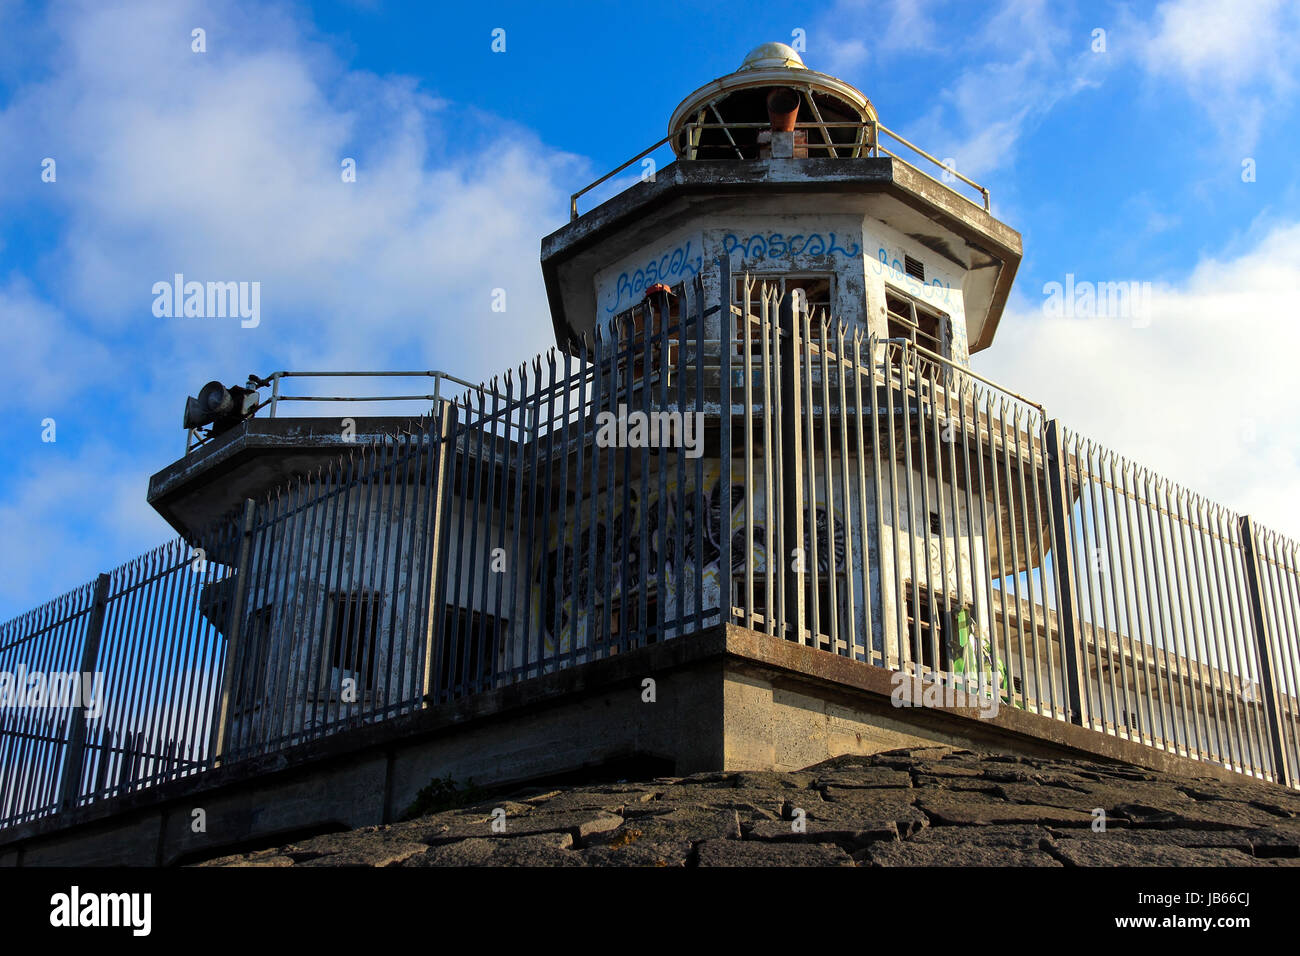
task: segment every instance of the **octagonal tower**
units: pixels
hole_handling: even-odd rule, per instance
[[[542,263],[558,343],[566,347],[601,321],[640,302],[650,285],[676,283],[700,274],[711,297],[720,293],[714,261],[728,256],[733,274],[748,272],[803,288],[811,305],[823,305],[832,316],[882,337],[907,337],[960,365],[991,344],[1022,254],[1020,235],[990,214],[987,192],[881,125],[869,98],[846,81],[807,68],[796,51],[778,42],[756,47],[735,72],[711,81],[685,97],[670,117],[668,138],[677,161],[580,216],[575,196],[573,221],[542,240]]]

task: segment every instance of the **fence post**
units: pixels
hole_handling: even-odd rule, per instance
[[[84,761],[86,730],[83,706],[84,690],[79,699],[73,702],[68,739],[65,749],[61,775],[59,807],[63,812],[74,808],[80,794]],[[110,585],[110,574],[100,573],[96,580],[81,659],[78,679],[83,685],[87,675],[92,674],[97,666]],[[102,714],[103,701],[98,702]]]
[[[1277,782],[1290,786],[1295,786],[1294,768],[1290,767],[1282,737],[1281,711],[1271,652],[1275,636],[1270,634],[1265,615],[1261,589],[1262,571],[1255,543],[1255,531],[1252,518],[1242,515],[1239,519],[1239,533],[1241,538],[1252,624],[1258,651],[1261,689],[1270,731],[1270,743]]]
[[[780,385],[781,433],[780,464],[783,473],[781,510],[782,536],[786,553],[775,556],[784,586],[784,619],[781,623],[788,630],[781,636],[802,644],[805,615],[805,570],[807,555],[791,569],[794,549],[804,549],[804,513],[802,423],[803,415],[801,370],[804,344],[800,335],[800,316],[794,307],[793,294],[787,291],[780,300],[778,323],[781,333],[787,337],[788,346],[780,356]]]
[[[1078,725],[1083,725],[1082,695],[1083,675],[1080,636],[1075,598],[1077,593],[1073,555],[1070,544],[1070,505],[1068,463],[1061,438],[1062,429],[1059,420],[1046,421],[1046,451],[1045,462],[1052,514],[1053,565],[1058,586],[1059,600],[1056,617],[1063,658],[1062,664],[1069,721]]]
[[[443,521],[447,496],[451,455],[448,443],[456,407],[452,402],[440,401],[437,407],[437,437],[431,449],[431,485],[432,511],[427,532],[430,536],[430,563],[427,570],[428,604],[423,651],[424,661],[421,690],[421,708],[429,707],[436,679],[436,647],[442,636],[443,609],[438,600],[438,581],[444,558],[442,543]],[[507,449],[510,441],[510,428],[506,427]]]
[[[719,563],[720,602],[720,624],[730,623],[735,619],[732,586],[732,453],[731,430],[732,407],[731,350],[735,325],[733,310],[734,289],[729,254],[718,258],[721,292],[719,300],[720,379],[719,398],[721,415],[719,440],[720,444],[719,489],[720,497],[719,520],[719,541],[721,552]],[[745,489],[745,494],[751,494],[753,489]]]
[[[221,694],[213,728],[214,739],[211,749],[212,767],[218,767],[226,751],[233,687],[238,676],[236,672],[237,656],[243,625],[245,594],[250,582],[251,543],[255,513],[255,502],[251,499],[246,499],[240,530],[239,546],[227,634],[227,642]]]

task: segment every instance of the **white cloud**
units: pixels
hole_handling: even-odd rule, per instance
[[[917,3],[839,0],[809,35],[822,38],[809,54],[810,65],[857,81],[871,95],[865,69],[917,69],[916,59],[937,71],[931,105],[915,117],[883,115],[882,119],[937,155],[954,158],[960,171],[978,180],[1014,166],[1020,140],[1063,102],[1084,90],[1100,87],[1111,72],[1134,65],[1156,80],[1175,81],[1201,105],[1205,123],[1238,148],[1251,149],[1277,108],[1293,96],[1300,80],[1300,6],[1290,0],[1166,0],[1145,19],[1122,5],[1100,10],[1076,4],[1050,4],[1045,0],[1006,0],[980,9],[936,0]],[[1093,29],[1106,30],[1106,52],[1092,52]],[[911,60],[899,54],[921,54]]]
[[[1225,139],[1246,150],[1253,147],[1274,107],[1294,94],[1300,75],[1300,62],[1295,52],[1300,46],[1300,8],[1291,0],[1241,0],[1228,4],[1213,0],[1171,0],[1160,5],[1148,24],[1133,23],[1139,59],[1151,76],[1183,84],[1193,99],[1197,101],[1208,123]]]
[[[1160,4],[1153,17],[1145,50],[1145,63],[1152,72],[1175,75],[1200,87],[1237,88],[1257,81],[1279,88],[1292,86],[1298,65],[1295,54],[1299,38],[1300,20],[1295,5],[1287,0],[1236,0],[1228,5],[1217,0],[1173,0]]]
[[[1293,301],[1300,284],[1300,223],[1276,227],[1234,258],[1204,258],[1184,280],[1154,292],[1149,327],[1125,318],[1050,318],[1037,309],[1031,290],[1022,290],[1022,302],[1002,321],[994,347],[974,360],[978,370],[1043,403],[1051,415],[1115,451],[1272,528],[1300,538],[1300,501],[1294,493],[1300,477],[1300,451],[1296,443],[1296,423],[1300,418],[1300,391],[1296,390],[1295,356],[1300,350],[1300,326]]]
[[[12,361],[4,381],[4,400],[11,412],[18,410],[35,412],[39,417],[65,407],[69,395],[104,385],[112,378],[111,352],[105,344],[84,333],[66,314],[37,295],[29,283],[20,277],[15,277],[0,288],[0,354]]]
[[[1004,0],[999,6],[979,9],[977,22],[968,25],[969,9],[936,2],[875,4],[843,0],[824,17],[816,35],[829,37],[826,63],[810,62],[812,67],[854,78],[872,57],[890,69],[918,69],[917,60],[898,55],[920,51],[922,63],[952,72],[936,75],[931,106],[913,117],[881,115],[883,121],[938,156],[953,158],[959,171],[977,180],[1014,164],[1020,139],[1064,99],[1097,84],[1112,61],[1089,51],[1090,33],[1042,0]]]
[[[0,282],[6,374],[32,387],[0,396],[0,418],[60,406],[59,433],[103,436],[64,468],[9,443],[14,468],[3,478],[5,540],[33,540],[48,555],[91,549],[99,556],[91,568],[74,561],[33,562],[12,551],[1,566],[6,599],[40,601],[139,549],[114,526],[121,508],[80,507],[96,480],[112,485],[112,495],[91,495],[102,503],[125,498],[156,541],[165,535],[144,504],[147,476],[177,458],[184,441],[178,418],[184,397],[212,378],[235,382],[279,368],[371,369],[438,368],[477,381],[517,364],[554,341],[538,261],[539,238],[567,220],[568,192],[591,177],[585,160],[554,150],[510,122],[442,101],[410,78],[350,70],[327,49],[303,38],[313,33],[289,7],[141,0],[127,4],[72,3],[53,6],[35,26],[49,52],[0,108],[0,215],[45,217],[57,242],[29,272],[33,282]],[[151,287],[178,272],[197,280],[261,282],[261,325],[243,330],[237,320],[156,318]],[[208,53],[191,52],[189,31],[197,22],[206,26]],[[58,160],[58,182],[40,184],[37,174],[44,156]],[[343,183],[339,164],[346,156],[357,160],[357,183]],[[508,312],[492,312],[492,291],[506,289]]]
[[[567,185],[578,178],[577,163],[504,121],[451,111],[404,79],[349,73],[297,40],[290,26],[252,31],[237,19],[229,26],[209,15],[209,54],[191,53],[187,31],[197,14],[185,5],[136,4],[130,12],[92,8],[69,18],[56,74],[43,85],[23,91],[0,123],[6,141],[44,142],[63,170],[58,184],[45,191],[69,218],[66,242],[60,252],[72,303],[97,325],[154,338],[163,369],[200,347],[218,361],[256,353],[361,367],[399,353],[480,376],[517,357],[498,354],[501,340],[535,351],[549,339],[536,242],[545,227],[563,222]],[[151,285],[180,271],[194,278],[261,281],[264,325],[251,335],[227,323],[196,330],[193,323],[160,324],[150,313]],[[488,311],[491,288],[508,288],[511,308],[504,316]],[[357,183],[342,183],[339,165],[345,156],[357,159]],[[484,146],[469,153],[452,143],[482,137]],[[490,318],[500,337],[479,334]]]
[[[0,509],[0,540],[6,541],[4,571],[0,578],[0,620],[58,596],[167,538],[167,524],[145,503],[141,470],[129,449],[97,440],[78,450],[70,450],[72,444],[64,438],[51,444],[39,443],[39,429],[30,429],[31,451],[24,454],[20,473],[11,476]],[[121,555],[119,560],[104,560],[110,554]]]
[[[1041,0],[1005,0],[967,45],[981,56],[979,62],[963,70],[938,96],[934,107],[908,128],[955,159],[959,170],[976,179],[1014,165],[1020,140],[1063,100],[1100,83],[1101,76],[1111,65],[1109,57],[1091,52],[1088,31],[1064,25],[1060,13],[1052,10]]]
[[[882,3],[865,0],[838,0],[809,35],[810,55],[816,61],[808,64],[811,68],[837,75],[846,75],[862,68],[875,57],[882,58],[907,50],[933,50],[939,45],[935,39],[944,37],[931,15],[937,0],[892,0]]]

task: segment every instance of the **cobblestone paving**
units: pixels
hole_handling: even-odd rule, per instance
[[[1048,866],[1300,866],[1300,794],[1271,784],[1228,783],[1083,760],[1018,758],[936,746],[831,760],[799,772],[721,772],[637,782],[525,790],[410,821],[315,837],[297,843],[206,861],[205,866]],[[1104,833],[1094,828],[1098,808],[1106,813]]]

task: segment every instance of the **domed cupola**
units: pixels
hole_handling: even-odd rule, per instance
[[[679,159],[741,159],[768,158],[771,131],[793,132],[796,157],[856,158],[868,155],[871,124],[877,119],[876,111],[864,94],[843,80],[808,69],[795,49],[783,43],[764,43],[750,52],[736,71],[709,82],[686,97],[673,112],[669,125],[672,146]]]

